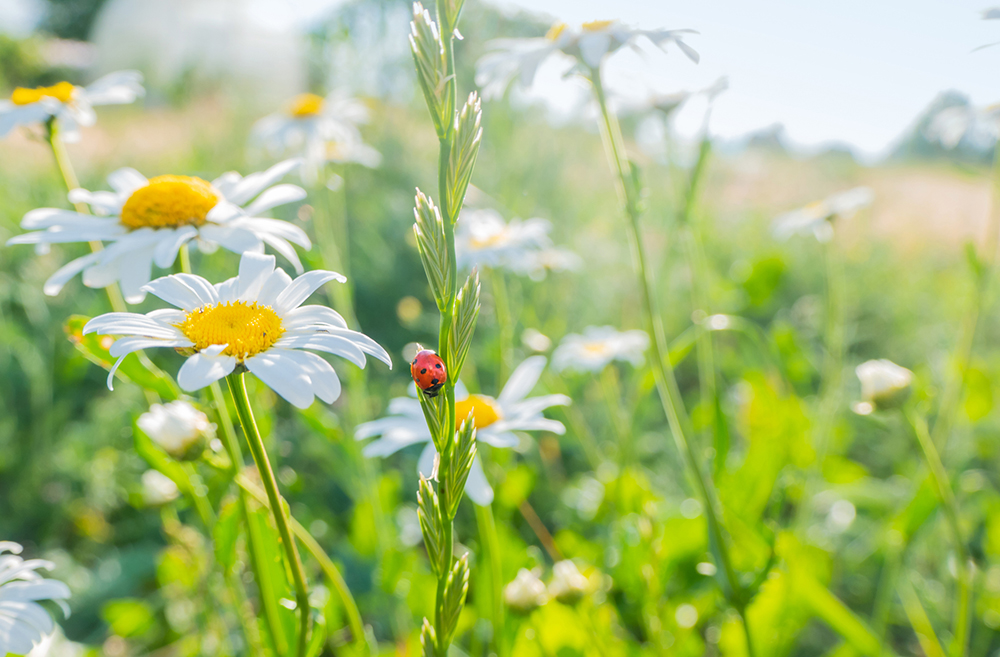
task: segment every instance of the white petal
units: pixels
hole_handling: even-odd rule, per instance
[[[136,190],[147,185],[148,181],[143,175],[134,169],[126,167],[117,170],[111,173],[107,178],[109,185],[113,189],[119,194],[126,198]]]
[[[117,259],[119,264],[119,280],[123,296],[128,303],[140,303],[145,297],[145,292],[143,288],[150,280],[152,272],[152,262],[155,246],[137,249],[123,254]]]
[[[102,254],[100,252],[86,255],[76,259],[68,263],[56,271],[44,284],[43,290],[46,295],[53,296],[57,295],[68,281],[83,269],[98,261]]]
[[[118,194],[113,192],[101,191],[93,192],[80,188],[69,191],[68,199],[72,203],[87,203],[95,213],[99,215],[105,215],[119,214],[124,203],[124,199]]]
[[[283,239],[267,233],[260,234],[261,239],[288,260],[293,266],[297,274],[303,273],[304,269],[301,262],[294,249],[288,242]]]
[[[332,280],[342,283],[346,282],[346,277],[336,272],[321,270],[315,270],[306,273],[295,279],[276,299],[274,310],[279,316],[283,316],[300,305],[317,289],[324,284]]]
[[[418,473],[427,478],[431,478],[434,474],[434,468],[437,452],[433,442],[428,442],[421,454],[418,461]]]
[[[275,348],[269,352],[296,363],[310,379],[313,393],[327,403],[333,403],[341,394],[341,383],[332,365],[323,358],[310,352]]]
[[[65,225],[89,225],[99,222],[103,224],[105,220],[98,220],[91,216],[85,215],[72,211],[54,208],[40,208],[28,212],[24,216],[20,226],[25,229],[39,229]]]
[[[306,191],[297,185],[287,184],[280,184],[272,187],[266,190],[257,197],[258,198],[244,208],[247,215],[253,216],[266,211],[283,204],[291,203],[305,199],[307,195]]]
[[[238,205],[243,205],[249,201],[266,188],[269,187],[296,168],[301,165],[301,160],[293,159],[281,162],[273,166],[264,172],[254,173],[247,176],[234,186],[233,190],[226,196],[227,200]]]
[[[142,349],[166,347],[175,348],[192,347],[193,343],[185,337],[174,334],[164,339],[160,339],[155,337],[148,337],[144,335],[120,338],[113,343],[109,351],[112,357],[120,358],[126,355]]]
[[[513,372],[506,383],[497,400],[502,407],[515,403],[525,398],[535,386],[547,362],[545,356],[533,356],[526,359]]]
[[[289,349],[308,349],[324,351],[343,357],[361,368],[365,367],[366,360],[363,350],[352,340],[345,337],[320,333],[310,335],[282,337],[275,343],[274,347]]]
[[[329,307],[317,305],[309,305],[296,308],[283,317],[282,323],[287,332],[300,328],[321,325],[327,325],[338,328],[348,328],[346,321],[339,313]]]
[[[235,357],[222,355],[213,355],[207,350],[189,357],[178,372],[177,381],[180,387],[188,393],[202,388],[230,374],[235,369],[237,362]]]
[[[262,381],[290,403],[301,409],[308,408],[315,401],[310,378],[296,362],[282,357],[285,350],[278,349],[263,352],[253,357],[246,359],[245,364],[248,370],[253,373]]]
[[[163,268],[168,268],[172,266],[180,249],[185,243],[198,235],[198,230],[193,226],[184,226],[179,228],[166,231],[162,231],[164,234],[154,251],[154,261],[157,266]]]
[[[201,239],[216,243],[238,255],[248,251],[257,252],[263,252],[263,243],[257,236],[250,231],[242,228],[213,224],[209,223],[202,226],[199,230],[199,235]]]
[[[490,425],[489,427],[477,432],[476,437],[477,440],[497,448],[511,448],[517,446],[520,442],[519,438],[514,434],[508,431],[489,431],[496,425]]]
[[[282,268],[276,268],[269,278],[264,284],[257,298],[259,304],[274,307],[278,297],[292,282],[291,278]]]
[[[476,504],[480,506],[489,506],[492,502],[494,498],[494,492],[487,479],[482,466],[481,457],[477,455],[472,464],[465,488],[466,495]]]
[[[256,301],[261,290],[275,269],[275,260],[274,256],[248,252],[242,255],[239,266],[238,285],[238,299],[249,302]]]
[[[165,301],[179,308],[186,310],[192,310],[208,304],[217,303],[218,297],[215,288],[204,279],[199,276],[188,274],[176,274],[159,278],[146,284],[144,289]]]

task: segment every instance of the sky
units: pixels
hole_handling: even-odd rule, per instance
[[[494,0],[500,7],[528,9],[568,23],[616,17],[636,27],[690,28],[700,32],[687,40],[702,56],[697,66],[675,51],[665,55],[650,47],[644,56],[624,51],[607,62],[609,86],[624,96],[639,100],[651,93],[703,88],[722,76],[728,77],[729,90],[719,98],[712,116],[712,130],[723,138],[736,137],[781,122],[792,142],[801,147],[822,147],[832,142],[848,144],[864,156],[882,155],[938,93],[952,88],[968,95],[976,105],[1000,102],[1000,46],[973,52],[976,47],[1000,40],[1000,20],[981,21],[981,11],[991,6],[987,0],[688,0]],[[245,0],[271,25],[305,25],[325,14],[339,0]],[[557,63],[540,72],[532,96],[543,99],[559,112],[575,106],[582,92],[577,84],[563,79]],[[11,28],[29,24],[41,0],[0,0],[0,22]],[[678,130],[693,132],[701,120],[692,113],[678,119]]]

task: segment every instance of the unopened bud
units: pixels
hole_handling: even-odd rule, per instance
[[[207,443],[215,437],[215,426],[205,414],[186,401],[176,400],[165,405],[153,404],[148,411],[138,418],[137,425],[152,441],[177,460],[194,460],[201,456]]]
[[[515,579],[504,588],[504,599],[508,606],[520,613],[528,613],[547,602],[546,588],[544,584],[534,572],[522,568]]]
[[[868,411],[889,409],[898,407],[906,400],[910,393],[913,376],[912,372],[886,359],[868,361],[856,367],[856,372],[861,384],[862,405],[868,404]]]
[[[589,580],[581,573],[574,562],[570,560],[565,560],[556,563],[553,567],[553,576],[548,588],[548,595],[566,604],[574,604],[580,600],[589,592],[590,586]]]

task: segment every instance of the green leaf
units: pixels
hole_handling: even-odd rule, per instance
[[[180,396],[180,391],[173,379],[140,354],[126,356],[116,373],[119,378],[132,382],[144,389],[152,391],[165,400],[174,400]],[[117,359],[111,356],[108,350],[115,340],[111,336],[90,334],[84,335],[82,330],[90,318],[82,315],[72,315],[66,322],[64,329],[68,339],[74,346],[88,360],[110,371]]]

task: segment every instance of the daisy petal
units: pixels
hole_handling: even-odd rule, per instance
[[[301,409],[307,408],[315,401],[310,378],[296,362],[284,357],[285,350],[270,350],[246,359],[245,364],[247,369],[291,404]]]
[[[256,301],[262,288],[274,271],[276,262],[274,256],[249,252],[244,254],[240,261],[238,279],[238,299],[247,302]]]
[[[524,360],[511,375],[497,399],[501,406],[515,403],[525,398],[535,386],[547,362],[545,356],[532,356]]]
[[[287,184],[280,184],[267,189],[257,197],[258,198],[245,207],[246,214],[252,217],[278,206],[302,200],[306,198],[307,194],[305,190],[297,185]]]
[[[235,356],[213,355],[207,350],[189,357],[178,372],[177,382],[182,389],[187,392],[198,390],[232,373],[237,363]]]
[[[311,294],[324,284],[330,281],[335,280],[341,283],[346,282],[346,277],[336,272],[321,270],[315,270],[305,273],[297,278],[283,291],[279,294],[274,305],[275,312],[281,317],[301,305]]]
[[[487,479],[480,458],[477,454],[473,461],[465,487],[465,491],[469,498],[476,504],[480,506],[489,506],[492,502],[494,498],[494,492]]]
[[[124,197],[128,197],[136,190],[147,185],[148,181],[143,175],[134,169],[125,167],[117,170],[108,175],[107,181],[110,187]]]

